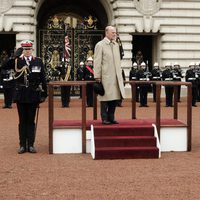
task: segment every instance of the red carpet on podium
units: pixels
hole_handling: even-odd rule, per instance
[[[152,126],[153,122],[155,125],[155,119],[133,119],[135,120],[128,119],[118,120],[119,124],[109,125],[102,125],[101,120],[87,120],[86,127],[87,125],[87,130],[90,130],[92,124],[94,127],[94,133],[95,155],[95,159],[120,159],[149,158],[159,158],[159,150],[157,147],[157,141],[154,135],[154,127]],[[79,127],[80,129],[82,124],[80,120],[55,120],[53,124],[54,128]],[[161,119],[161,127],[186,127],[185,123],[178,120],[172,119]]]
[[[138,124],[131,124],[127,123],[122,123],[114,125],[94,125],[94,132],[95,154],[95,159],[120,159],[149,158],[159,158],[159,150],[156,145],[156,139],[154,136],[154,129],[152,125],[148,123],[142,124],[140,120]]]

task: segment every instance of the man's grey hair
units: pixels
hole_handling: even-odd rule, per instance
[[[109,30],[114,28],[115,30],[115,27],[110,25],[108,26],[106,26],[105,31],[106,32],[110,31]]]

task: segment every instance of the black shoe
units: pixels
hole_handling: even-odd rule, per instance
[[[112,123],[110,121],[104,120],[103,119],[102,124],[106,125],[110,125]]]
[[[4,105],[2,108],[4,109],[9,108],[7,105]]]
[[[120,123],[114,120],[109,122],[112,124],[118,124]]]
[[[194,105],[191,106],[196,107],[198,106],[194,104]]]
[[[12,106],[10,105],[8,106],[7,107],[7,108],[12,109]]]
[[[37,153],[36,149],[32,146],[31,145],[28,149],[29,152],[32,153]]]
[[[144,105],[144,107],[150,107],[148,105]]]
[[[22,146],[22,147],[19,148],[18,153],[18,154],[22,154],[26,152],[26,148]]]

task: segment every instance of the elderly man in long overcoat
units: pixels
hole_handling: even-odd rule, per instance
[[[98,98],[101,103],[101,113],[102,123],[106,125],[112,124],[116,124],[119,123],[115,120],[114,116],[115,110],[117,103],[117,101],[125,97],[124,86],[123,82],[121,65],[120,60],[120,53],[118,44],[116,41],[116,28],[112,26],[107,26],[105,30],[105,38],[96,44],[95,48],[94,57],[94,77],[96,81],[101,82],[102,82],[105,92],[106,93],[102,96],[99,95]]]

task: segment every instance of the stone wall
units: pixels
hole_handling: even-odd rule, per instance
[[[200,31],[200,1],[196,0],[177,0],[173,1],[169,0],[162,0],[160,3],[160,7],[157,11],[155,7],[155,13],[152,14],[147,12],[146,14],[140,10],[136,10],[136,3],[138,3],[138,0],[110,0],[113,4],[114,20],[120,34],[121,39],[125,50],[125,57],[122,63],[123,67],[127,69],[131,67],[131,63],[130,60],[132,56],[131,49],[132,51],[132,44],[131,46],[132,37],[130,34],[138,33],[136,34],[159,34],[160,36],[154,45],[154,48],[158,49],[158,54],[156,59],[160,64],[160,66],[164,66],[167,61],[172,63],[177,62],[183,67],[187,67],[190,62],[199,62],[200,52],[200,39],[199,35]],[[140,2],[147,2],[147,0],[139,1]]]
[[[15,32],[16,34],[16,47],[20,47],[20,42],[25,39],[29,39],[33,41],[35,44],[36,34],[36,20],[34,16],[34,12],[36,4],[34,0],[15,0],[11,1],[5,0],[0,0],[6,3],[8,8],[10,6],[10,9],[4,12],[1,12],[0,19],[0,32]],[[11,4],[12,2],[12,6],[8,5]]]
[[[136,33],[139,34],[158,34],[160,35],[154,45],[154,47],[158,53],[155,59],[163,66],[167,61],[172,63],[177,62],[182,66],[186,68],[191,61],[197,62],[199,61],[200,39],[199,35],[200,33],[200,1],[196,0],[177,0],[173,1],[169,0],[162,0],[158,8],[154,8],[154,12],[146,14],[136,8],[136,3],[141,2],[145,2],[146,0],[107,0],[107,4],[109,4],[112,9],[113,14],[109,14],[109,18],[113,17],[109,22],[116,25],[122,41],[125,52],[125,56],[122,62],[122,65],[127,75],[132,63],[131,59],[132,57],[132,34]],[[35,42],[36,38],[36,6],[40,3],[37,3],[33,0],[1,0],[1,2],[7,10],[1,11],[0,20],[0,32],[9,32],[13,31],[16,32],[16,46],[18,47],[22,39],[29,39]],[[147,0],[150,2],[150,1],[154,2],[154,0]]]

